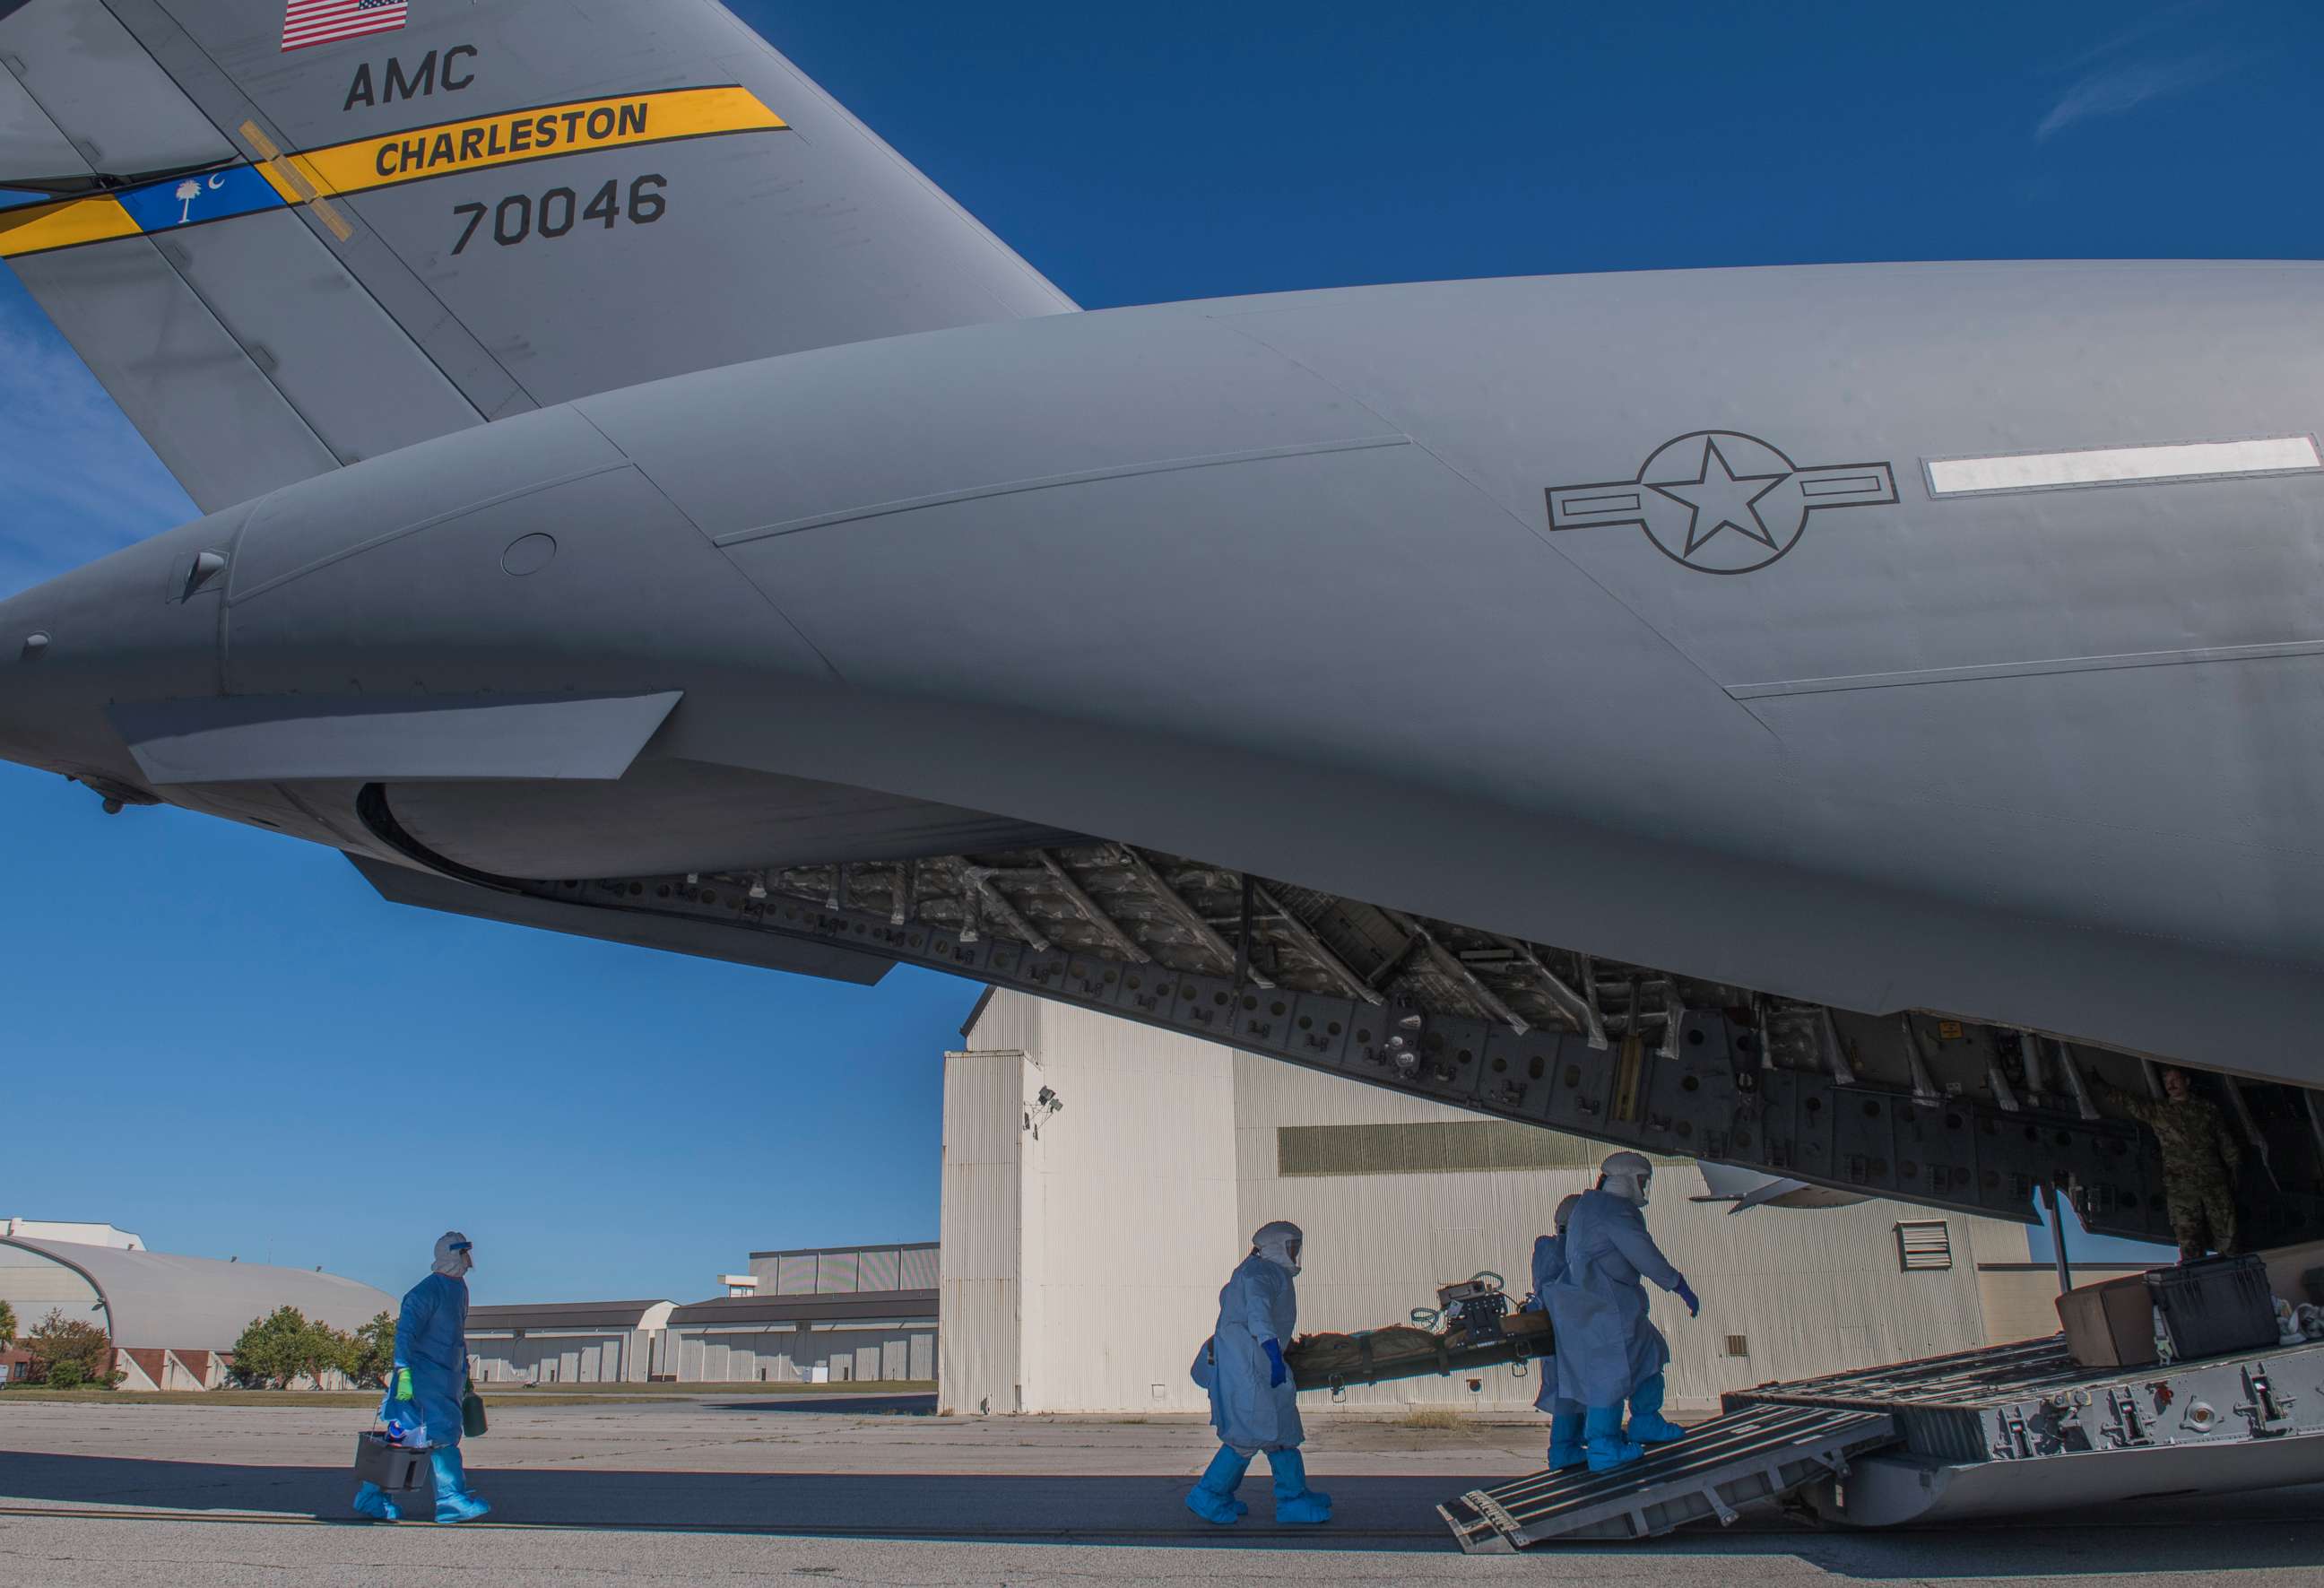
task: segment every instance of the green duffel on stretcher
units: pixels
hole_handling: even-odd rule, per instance
[[[1329,1390],[1336,1395],[1347,1388],[1429,1375],[1442,1376],[1506,1365],[1524,1373],[1531,1362],[1552,1354],[1553,1339],[1548,1318],[1539,1312],[1512,1313],[1501,1323],[1497,1339],[1472,1344],[1462,1332],[1441,1332],[1404,1325],[1351,1334],[1321,1334],[1300,1336],[1283,1353],[1296,1390]]]

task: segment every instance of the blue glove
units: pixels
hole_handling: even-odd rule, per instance
[[[1681,1276],[1674,1288],[1674,1294],[1686,1305],[1691,1316],[1699,1316],[1701,1302],[1684,1278]]]
[[[1262,1342],[1262,1347],[1269,1364],[1269,1388],[1282,1387],[1288,1380],[1289,1374],[1279,1343],[1271,1338]]]

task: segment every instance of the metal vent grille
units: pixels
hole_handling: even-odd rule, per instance
[[[1949,1223],[1943,1221],[1898,1222],[1895,1230],[1901,1269],[1905,1271],[1946,1270],[1953,1268]]]
[[[1494,1122],[1403,1123],[1399,1124],[1288,1126],[1277,1128],[1278,1174],[1286,1177],[1413,1174],[1587,1168],[1594,1164],[1602,1150],[1585,1140],[1519,1124]]]
[[[1730,1358],[1745,1358],[1748,1356],[1748,1336],[1740,1334],[1731,1334],[1725,1337],[1725,1355]]]

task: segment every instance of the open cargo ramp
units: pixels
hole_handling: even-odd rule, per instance
[[[1546,1541],[1632,1540],[1655,1537],[1708,1517],[1730,1524],[1746,1505],[1774,1499],[1817,1479],[1845,1474],[1850,1457],[1895,1443],[1899,1436],[1894,1418],[1877,1410],[1759,1405],[1692,1428],[1683,1441],[1650,1448],[1643,1459],[1603,1473],[1578,1468],[1536,1473],[1491,1491],[1475,1491],[1438,1508],[1466,1553],[1504,1553]]]

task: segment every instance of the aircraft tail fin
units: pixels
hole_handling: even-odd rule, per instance
[[[1073,303],[715,1],[711,0],[0,0],[0,253],[205,511],[453,429],[642,381],[791,351],[950,326],[1071,310]]]

